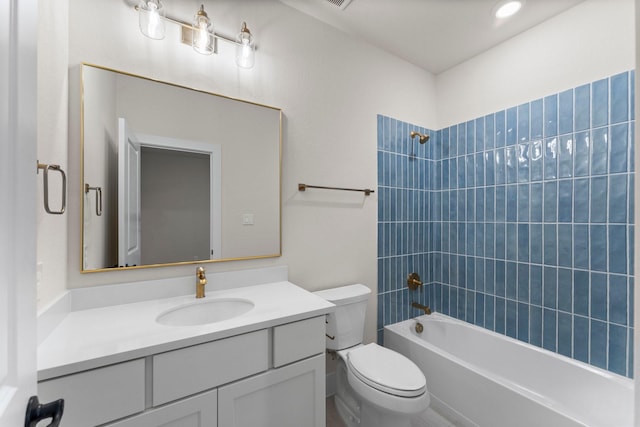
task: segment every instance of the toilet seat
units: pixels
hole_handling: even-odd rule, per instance
[[[426,380],[421,370],[408,358],[390,349],[371,343],[349,351],[346,358],[349,369],[360,381],[377,390],[399,397],[415,397],[424,394],[426,390]]]

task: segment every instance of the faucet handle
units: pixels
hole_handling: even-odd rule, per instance
[[[412,290],[416,290],[418,287],[423,285],[423,282],[420,280],[420,276],[416,273],[415,272],[408,275],[407,280],[407,284],[409,289]]]
[[[205,271],[204,267],[201,267],[201,266],[197,268],[196,273],[199,279],[204,279],[205,277]]]

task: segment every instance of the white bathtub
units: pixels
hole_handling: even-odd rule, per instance
[[[617,375],[438,313],[386,326],[384,332],[384,345],[401,353],[413,360],[424,372],[432,399],[432,407],[458,425],[477,425],[481,427],[530,427],[550,426],[629,427],[633,425],[633,381]],[[424,330],[420,335],[415,332],[416,321],[423,323]]]

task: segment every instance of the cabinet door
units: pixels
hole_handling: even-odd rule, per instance
[[[168,427],[217,427],[217,391],[213,390],[159,408],[150,410],[144,413],[116,423],[108,424],[108,427],[147,427],[151,426]]]
[[[219,388],[218,393],[219,414],[218,415],[219,427],[325,427],[325,356],[322,354],[311,358],[277,369]]]

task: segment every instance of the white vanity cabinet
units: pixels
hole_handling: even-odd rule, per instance
[[[225,338],[147,356],[131,361],[69,375],[41,382],[39,393],[44,400],[65,397],[65,413],[63,421],[65,427],[84,427],[98,425],[113,427],[147,427],[160,426],[185,427],[325,427],[325,316],[322,315]]]

